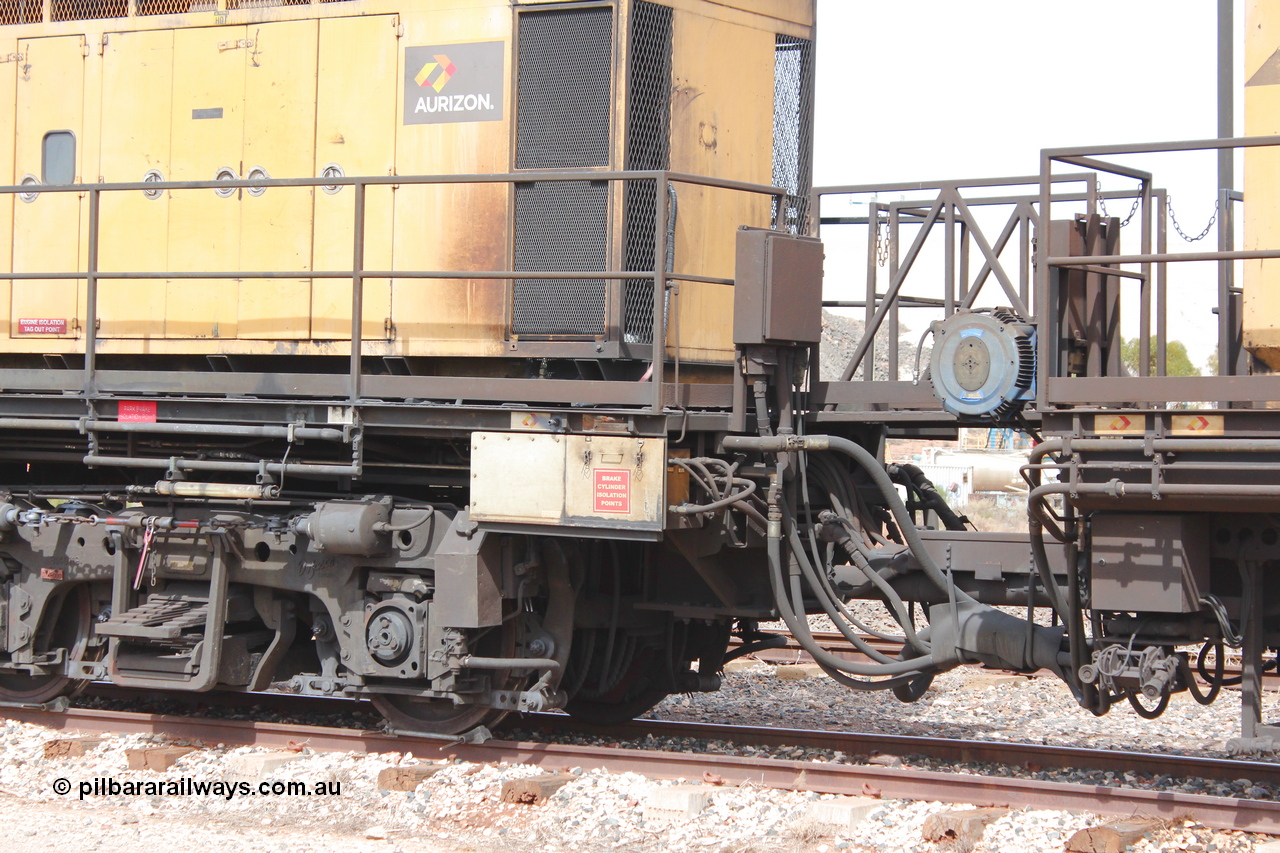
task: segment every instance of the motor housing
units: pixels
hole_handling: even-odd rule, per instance
[[[1025,322],[1009,308],[958,313],[934,325],[935,345],[931,354],[930,373],[934,392],[946,410],[958,415],[987,416],[1002,420],[1012,417],[1035,395],[1035,327]]]

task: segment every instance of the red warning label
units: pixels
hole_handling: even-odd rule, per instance
[[[66,319],[42,318],[24,318],[18,320],[18,328],[19,334],[63,335],[67,333],[68,324]]]
[[[594,512],[601,513],[630,514],[630,469],[594,469]]]
[[[121,400],[118,404],[118,410],[117,421],[122,422],[151,423],[157,422],[157,401],[137,401]]]

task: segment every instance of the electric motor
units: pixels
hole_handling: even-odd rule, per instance
[[[946,410],[958,415],[989,416],[1001,421],[1013,417],[1035,393],[1035,328],[1021,319],[1010,309],[999,308],[958,313],[934,325],[935,345],[931,354],[930,371],[934,392]]]

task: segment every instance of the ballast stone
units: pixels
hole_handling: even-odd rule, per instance
[[[268,753],[234,755],[227,758],[227,772],[231,782],[259,782],[281,767],[303,757],[300,752],[280,751]]]
[[[806,811],[806,819],[816,824],[843,832],[854,828],[871,814],[874,810],[883,805],[883,801],[868,797],[841,797],[833,800],[819,800],[812,803]]]
[[[699,785],[678,785],[654,788],[647,796],[644,805],[644,821],[674,822],[686,820],[699,814],[709,805],[713,788]]]

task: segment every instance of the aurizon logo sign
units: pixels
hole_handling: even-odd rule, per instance
[[[404,67],[404,123],[408,125],[502,120],[506,46],[503,41],[441,45],[406,47]]]
[[[457,70],[456,66],[450,61],[447,55],[437,53],[431,61],[425,63],[414,78],[419,87],[430,87],[440,93]]]

